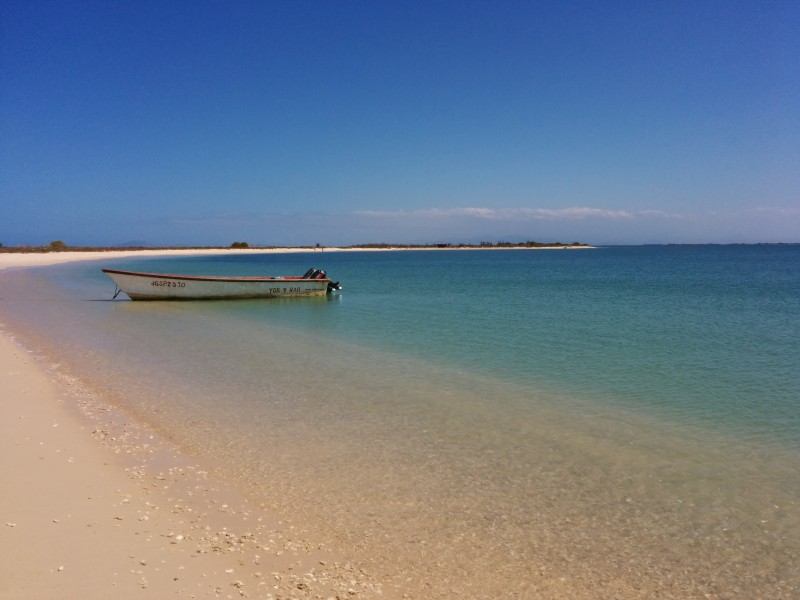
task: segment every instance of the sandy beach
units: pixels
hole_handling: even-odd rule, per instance
[[[333,247],[315,248],[311,247],[293,248],[212,248],[202,249],[142,250],[119,250],[73,251],[32,253],[0,253],[0,271],[11,268],[45,266],[78,261],[115,259],[137,257],[186,256],[245,254],[317,253],[332,252],[370,252],[419,250],[420,248],[390,246],[378,248],[347,248]],[[592,249],[592,246],[534,247],[450,247],[442,248],[430,247],[423,250],[451,251],[456,250],[559,250]]]
[[[106,403],[98,395],[22,346],[5,324],[0,324],[0,457],[0,529],[0,599],[98,598],[331,598],[374,597],[378,590],[353,566],[306,539],[292,526],[284,526],[229,485],[220,485],[199,465],[152,431]],[[116,258],[144,253],[117,251],[105,253],[0,254],[0,268],[35,266],[77,260]],[[168,254],[200,254],[212,251],[173,251]]]
[[[9,268],[44,266],[87,260],[103,260],[136,257],[188,256],[231,254],[248,254],[313,252],[334,252],[343,250],[339,248],[316,249],[312,248],[278,248],[262,249],[254,248],[218,249],[211,248],[207,249],[135,250],[70,251],[33,253],[0,253],[0,271]]]

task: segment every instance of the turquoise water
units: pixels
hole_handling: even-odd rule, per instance
[[[298,274],[315,265],[344,285],[343,293],[319,299],[168,303],[107,302],[114,285],[91,263],[2,274],[0,316],[31,345],[58,358],[116,402],[191,450],[203,455],[282,514],[305,523],[322,538],[346,547],[394,586],[421,597],[511,597],[795,597],[800,591],[800,336],[800,246],[744,246],[611,247],[590,250],[357,252],[120,260],[102,266],[195,274]]]
[[[775,438],[800,446],[800,247],[794,246],[609,247],[590,251],[508,251],[353,253],[277,256],[231,256],[124,262],[124,266],[175,272],[235,274],[298,273],[310,262],[322,264],[334,278],[344,281],[345,292],[324,302],[214,305],[214,313],[323,336],[525,385],[532,385],[692,422],[737,429],[766,439]],[[78,273],[97,276],[95,267],[78,266]]]

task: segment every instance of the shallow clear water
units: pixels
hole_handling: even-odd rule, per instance
[[[248,487],[277,511],[352,554],[393,586],[419,597],[652,597],[795,597],[800,587],[800,304],[800,246],[699,246],[606,248],[580,251],[455,251],[257,255],[118,261],[105,265],[166,272],[229,274],[296,274],[318,265],[344,284],[344,293],[329,298],[271,301],[158,303],[108,302],[114,287],[93,263],[2,275],[0,311],[5,321],[43,351],[56,354],[115,401]]]

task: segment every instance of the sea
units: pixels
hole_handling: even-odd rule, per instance
[[[308,536],[339,550],[390,590],[410,598],[800,598],[800,245],[676,245],[554,250],[513,249],[361,251],[116,259],[0,273],[0,319],[23,343],[88,382],[116,406],[160,432],[255,497],[286,522],[302,524]],[[100,270],[101,266],[154,272],[226,275],[298,275],[315,266],[342,283],[343,291],[319,298],[133,303],[122,294],[113,301],[114,284]]]

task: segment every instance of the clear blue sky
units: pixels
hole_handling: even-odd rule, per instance
[[[800,241],[800,3],[796,0],[623,2],[515,1],[138,1],[3,1],[0,5],[0,241],[6,245],[42,244],[59,238],[69,244],[227,245],[235,241],[274,245],[523,240],[605,243]]]

